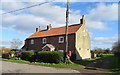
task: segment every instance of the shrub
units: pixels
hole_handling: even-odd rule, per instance
[[[63,61],[63,53],[58,51],[51,51],[53,52],[47,51],[42,51],[38,52],[38,54],[36,56],[36,57],[39,62],[50,63],[59,63]]]
[[[114,52],[114,55],[118,57],[119,59],[120,57],[120,52]]]
[[[15,51],[10,51],[9,53],[12,59],[14,57],[15,53]]]
[[[33,59],[31,59],[34,54],[34,51],[22,51],[21,54],[21,56],[20,56],[22,60],[32,61],[31,60]]]
[[[116,57],[120,58],[120,41],[116,42],[115,42],[113,46],[112,50],[115,56],[118,56]]]
[[[2,54],[2,58],[9,59],[10,57],[9,53],[4,53],[6,54]]]
[[[56,47],[54,51],[59,51],[59,47]]]
[[[18,55],[16,52],[14,55],[14,57],[18,57],[17,58],[21,55]]]
[[[10,51],[9,54],[12,55],[10,54],[15,54],[15,51]]]

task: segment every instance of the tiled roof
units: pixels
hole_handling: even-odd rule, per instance
[[[53,36],[60,35],[64,35],[65,33],[65,31],[66,27],[64,25],[63,27],[53,28],[49,30],[45,30],[33,33],[32,35],[27,38],[28,39],[35,38],[44,37]],[[76,32],[81,26],[80,24],[77,24],[73,25],[69,25],[68,28],[68,34],[71,34]]]

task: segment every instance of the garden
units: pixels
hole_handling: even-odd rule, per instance
[[[23,63],[35,65],[47,66],[51,67],[64,68],[69,68],[77,70],[81,72],[82,71],[84,73],[88,72],[89,73],[97,72],[100,73],[120,73],[120,63],[119,65],[120,61],[119,59],[116,55],[112,54],[100,54],[103,56],[99,56],[95,58],[91,59],[80,60],[74,61],[71,63],[63,63],[63,52],[55,51],[49,52],[51,51],[29,51],[13,50],[9,51],[11,52],[2,55],[2,60],[7,61],[14,62]],[[106,69],[104,71],[100,71],[100,69],[104,69],[102,68]],[[88,70],[89,65],[90,67],[91,65],[92,69],[89,68]],[[107,63],[107,65],[106,64],[107,60],[109,63]],[[107,66],[107,67],[104,68],[103,66]],[[95,62],[96,62],[96,64],[92,64]],[[115,65],[112,65],[113,64]],[[93,65],[95,66],[92,66]]]
[[[9,59],[19,60],[23,60],[31,62],[38,62],[49,63],[53,63],[57,64],[63,62],[63,52],[57,51],[51,51],[53,52],[47,51],[24,51],[16,50],[12,50],[8,53],[2,54],[2,58]]]
[[[84,73],[120,73],[120,53],[119,49],[120,47],[120,43],[115,43],[112,50],[106,49],[107,50],[98,49],[92,50],[91,53],[97,55],[95,56],[91,59],[87,59],[74,61],[71,63],[63,63],[63,52],[57,51],[24,51],[17,49],[18,50],[11,49],[13,50],[8,50],[8,52],[3,50],[2,55],[2,56],[1,60],[13,62],[23,63],[30,64],[45,66],[61,68],[69,68],[77,70]],[[102,72],[101,69],[104,69]]]

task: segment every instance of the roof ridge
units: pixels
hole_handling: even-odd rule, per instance
[[[76,26],[81,24],[74,24],[72,25],[67,25],[70,26]],[[57,28],[61,28],[66,26],[61,26],[63,27],[55,27]],[[51,28],[54,29],[56,28]]]
[[[74,24],[72,25],[67,25],[70,26],[76,26],[81,24]],[[62,28],[66,26],[64,26],[60,27],[52,28],[50,29]],[[46,29],[44,30],[39,31],[39,32],[44,31],[48,31]]]
[[[81,25],[79,24],[75,24],[71,25],[67,25],[70,26]],[[60,27],[55,27],[58,28],[62,28]],[[61,26],[64,27],[66,26]]]
[[[63,26],[61,27],[53,28],[49,30],[42,30],[38,32],[33,33],[32,35],[27,38],[27,39],[34,38],[43,37],[54,36],[61,35],[65,34],[65,26]],[[68,27],[69,29],[68,34],[76,33],[76,31],[83,25],[79,24],[75,24],[71,25],[67,25],[70,27]],[[60,30],[59,31],[59,29],[60,29]]]

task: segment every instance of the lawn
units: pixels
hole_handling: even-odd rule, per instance
[[[109,66],[109,69],[107,69],[111,72],[116,73],[120,73],[120,59],[119,59],[112,54],[105,54],[107,55],[102,55],[104,56],[100,59],[105,60],[106,60],[110,62],[111,62]]]
[[[93,59],[87,59],[74,61],[74,63],[79,64],[84,66],[88,65],[88,64],[93,62],[94,61],[98,59],[100,59],[100,57],[97,57]]]
[[[109,72],[112,73],[120,73],[120,59],[118,59],[118,58],[113,55],[115,54],[103,54],[103,56],[102,57],[98,57],[94,59],[88,59],[84,60],[76,61],[74,63],[86,66],[88,66],[89,63],[90,65],[91,63],[91,66],[89,65],[91,67],[91,69],[95,68],[94,69],[100,68],[98,69],[104,69]],[[97,63],[94,63],[95,62]]]

